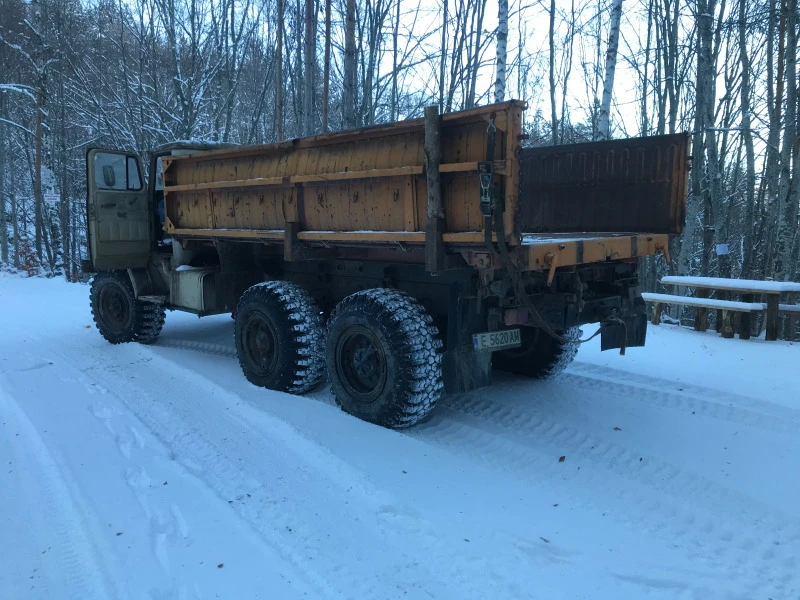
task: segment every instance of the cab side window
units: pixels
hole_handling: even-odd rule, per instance
[[[94,158],[95,162],[94,167],[95,184],[98,189],[109,190],[140,190],[142,186],[138,164],[135,158],[121,154],[98,152]]]

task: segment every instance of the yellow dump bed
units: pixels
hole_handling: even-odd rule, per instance
[[[539,155],[522,149],[522,102],[511,101],[442,116],[439,120],[441,196],[445,225],[440,237],[448,251],[483,253],[485,248],[484,221],[480,205],[479,162],[492,158],[493,183],[503,200],[503,230],[522,267],[541,270],[556,261],[559,266],[653,254],[666,248],[669,234],[678,233],[684,216],[688,139],[676,137],[653,144],[591,146],[576,154],[567,146]],[[250,146],[162,158],[165,188],[166,234],[176,239],[246,239],[271,244],[305,243],[311,245],[425,245],[428,212],[424,119],[415,119],[387,125],[302,138],[271,145]],[[593,228],[585,226],[594,213],[583,210],[578,232],[571,231],[576,202],[580,204],[584,189],[587,202],[603,204]],[[560,203],[569,201],[573,209],[559,212]],[[535,177],[521,179],[521,167]],[[536,185],[550,180],[546,190]],[[547,222],[554,214],[560,222]]]

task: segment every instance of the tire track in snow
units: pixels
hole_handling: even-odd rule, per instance
[[[420,593],[437,595],[460,585],[473,585],[467,574],[486,570],[487,557],[474,556],[455,565],[447,559],[447,546],[432,526],[417,514],[398,506],[388,494],[376,489],[355,470],[315,443],[300,436],[291,426],[261,411],[193,371],[171,362],[159,380],[193,381],[194,394],[183,389],[173,397],[189,396],[198,403],[164,402],[161,397],[172,398],[169,387],[162,388],[157,397],[149,388],[130,380],[121,381],[126,389],[117,391],[120,401],[144,423],[154,436],[175,453],[174,458],[223,499],[268,543],[279,550],[298,569],[308,572],[310,564],[330,563],[311,572],[321,597],[380,597],[388,574],[406,573],[415,580],[409,583],[400,578],[397,583]],[[284,482],[270,481],[270,471],[231,458],[240,451],[273,458],[279,464],[280,460],[280,452],[301,458],[306,469],[295,472],[293,476],[319,493],[320,481],[326,481],[332,501],[323,503],[331,507],[329,539],[320,531],[304,529],[304,524],[321,520],[315,515],[296,516],[297,508],[287,504],[287,500],[296,500],[298,494]],[[330,549],[344,547],[354,538],[366,538],[366,546],[385,547],[387,540],[403,551],[389,552],[385,558],[374,557],[373,576],[365,578],[362,570],[355,572],[349,564],[354,556],[331,554]],[[267,430],[254,428],[254,411],[262,420],[271,421]],[[108,377],[109,369],[91,369],[93,378]],[[336,506],[355,504],[345,516],[336,511]],[[226,447],[218,443],[220,428],[227,430]],[[132,353],[153,353],[150,348],[130,346]],[[392,556],[400,556],[407,564],[385,564]],[[434,567],[420,559],[417,550],[437,563]],[[213,437],[204,431],[212,421],[217,434]],[[103,380],[105,387],[114,388],[113,380]],[[294,547],[305,547],[307,554],[299,554]],[[150,362],[156,370],[160,367],[155,360]],[[280,532],[282,522],[289,533]],[[355,556],[357,562],[368,559]],[[302,539],[289,541],[288,536]]]
[[[621,485],[617,501],[629,502],[643,512],[640,519],[622,518],[634,530],[650,520],[647,513],[664,511],[670,520],[653,526],[652,533],[668,541],[676,535],[698,551],[696,558],[703,560],[715,554],[732,557],[713,561],[714,569],[731,569],[732,578],[748,571],[756,561],[759,578],[775,579],[779,590],[791,584],[797,561],[790,555],[777,568],[778,575],[772,578],[778,548],[772,539],[737,538],[734,525],[740,519],[759,524],[759,530],[771,532],[783,545],[790,544],[799,551],[800,529],[790,525],[792,519],[742,494],[654,458],[641,459],[638,454],[538,415],[521,411],[520,407],[487,400],[477,393],[462,397],[443,399],[432,422],[439,423],[424,439],[436,445],[481,448],[476,457],[510,473],[546,473],[564,479],[605,487],[608,472],[662,494],[646,493],[640,497],[631,496]],[[633,397],[650,405],[681,411],[695,411],[698,415],[784,433],[796,433],[800,424],[795,425],[796,411],[750,399],[746,401],[792,418],[788,423],[783,417],[731,405],[730,400],[744,401],[736,396],[685,384],[681,394],[664,391],[665,385],[675,383],[577,362],[553,384],[619,397]],[[691,508],[680,505],[686,496],[704,498],[706,505],[724,506],[736,497],[728,526],[722,516],[702,507],[703,516],[695,517]],[[170,340],[167,346],[236,357],[235,347],[187,340]],[[603,473],[587,476],[587,471],[569,473],[555,464],[552,456],[569,454],[571,463],[582,458],[603,469]],[[463,439],[463,416],[476,417],[468,425],[470,433]],[[330,393],[311,394],[322,402],[331,403]],[[499,426],[504,436],[486,427],[487,422]],[[418,438],[418,429],[431,430],[431,425],[423,425],[409,432]],[[541,454],[533,458],[524,448],[534,449]],[[726,404],[705,400],[702,395],[718,399]],[[517,457],[504,464],[502,456]],[[455,413],[459,415],[453,423],[446,422]],[[624,383],[606,373],[617,373]],[[437,439],[443,426],[443,439]],[[737,548],[730,551],[731,542]]]
[[[783,433],[796,434],[800,428],[800,412],[772,403],[688,384],[679,384],[673,381],[640,375],[587,363],[575,363],[557,379],[559,384],[615,397],[632,398],[651,405],[687,412],[695,411],[697,415]],[[683,391],[667,391],[678,385]],[[746,408],[743,404],[757,409]]]
[[[34,477],[37,473],[35,513],[31,515],[31,524],[41,528],[42,522],[41,515],[46,515],[49,523],[55,522],[55,526],[46,533],[52,541],[41,553],[45,560],[56,563],[59,573],[65,573],[66,577],[57,590],[48,590],[47,596],[80,600],[110,598],[107,574],[98,557],[98,553],[84,527],[69,486],[56,460],[43,439],[18,403],[9,395],[0,390],[0,406],[10,422],[14,422],[19,430],[13,439],[24,445],[17,456],[24,456],[23,463],[13,465],[16,470],[25,469],[24,477]],[[31,575],[31,593],[36,589],[35,575]],[[43,590],[39,589],[30,597],[41,597]],[[11,425],[7,422],[5,431],[10,431]]]
[[[193,340],[185,340],[170,338],[163,335],[153,346],[195,351],[207,354],[232,357],[237,359],[237,353],[233,343],[229,346],[223,344],[208,342],[204,342]]]
[[[576,501],[590,504],[614,514],[633,530],[640,530],[643,524],[651,524],[650,533],[666,541],[681,540],[696,560],[708,561],[714,569],[728,571],[731,579],[740,580],[756,594],[767,581],[775,585],[776,597],[788,597],[787,592],[797,593],[797,556],[800,551],[800,530],[793,519],[744,495],[655,458],[640,459],[640,455],[619,446],[513,406],[485,399],[479,394],[442,401],[438,415],[412,435],[423,435],[427,441],[470,453],[473,457],[532,483],[545,476],[575,484],[573,495]],[[735,524],[742,521],[752,524],[767,537],[738,537]],[[686,498],[703,498],[703,505],[685,506]],[[614,510],[617,505],[635,509],[633,516]],[[665,521],[653,523],[653,514],[664,514]],[[562,454],[568,456],[568,466],[557,461]],[[615,478],[621,480],[621,486],[610,483]],[[605,507],[597,502],[599,498],[606,498]],[[582,469],[567,468],[577,463]]]
[[[146,492],[152,488],[153,479],[145,467],[135,460],[134,451],[144,450],[146,445],[143,436],[132,426],[120,428],[114,421],[121,417],[121,412],[101,400],[88,406],[90,413],[102,422],[107,431],[113,436],[119,452],[130,465],[124,470],[123,477],[128,486],[134,494],[149,524],[149,534],[152,553],[166,576],[174,582],[167,546],[168,542],[178,538],[186,545],[190,544],[189,530],[177,504],[170,504],[167,510],[156,501],[151,503]],[[185,583],[180,581],[168,592],[170,596],[181,598],[189,598],[189,590]],[[81,381],[88,390],[97,389],[103,394],[108,394],[108,390],[102,386],[94,385],[83,376]]]
[[[560,385],[608,395],[617,398],[634,398],[638,402],[679,411],[692,412],[707,417],[783,433],[796,434],[800,425],[800,414],[796,411],[766,402],[687,384],[681,384],[682,392],[665,391],[665,387],[675,386],[675,382],[630,373],[587,363],[573,363],[568,370],[553,381],[552,385]],[[159,339],[156,346],[195,351],[207,354],[237,358],[235,345],[167,338]],[[733,403],[762,407],[762,412],[738,406]],[[716,399],[720,402],[712,402],[707,398]]]
[[[163,399],[170,395],[166,388],[158,398],[148,390],[117,377],[109,376],[114,372],[88,365],[84,371],[94,379],[101,379],[106,386],[115,390],[114,394],[123,405],[141,421],[154,437],[170,451],[170,457],[203,483],[222,501],[227,503],[245,523],[294,567],[308,578],[308,582],[317,590],[318,597],[339,597],[331,584],[315,570],[309,568],[305,560],[275,533],[273,523],[284,521],[274,503],[249,502],[257,490],[262,489],[262,483],[253,478],[242,476],[243,464],[228,459],[224,450],[208,440],[202,429],[202,423],[196,423],[195,406],[186,407],[182,410],[168,409]],[[130,346],[123,349],[134,353],[147,352],[144,347]],[[153,518],[146,501],[143,508],[148,518]],[[137,474],[132,471],[128,474],[134,479]],[[208,414],[203,414],[204,420],[208,418]]]

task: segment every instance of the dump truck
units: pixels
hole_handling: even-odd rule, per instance
[[[299,395],[320,385],[326,376],[340,408],[355,416],[389,428],[405,428],[425,418],[443,395],[464,393],[489,385],[493,369],[533,377],[548,377],[563,369],[577,353],[584,325],[597,323],[603,350],[644,346],[647,320],[636,271],[639,257],[668,253],[670,237],[681,232],[686,210],[689,138],[683,134],[545,147],[525,147],[522,126],[524,102],[510,101],[440,116],[437,107],[426,108],[423,118],[254,146],[174,143],[150,152],[147,182],[137,153],[93,148],[87,155],[89,256],[83,270],[93,273],[89,300],[97,329],[109,343],[156,341],[168,310],[182,310],[202,316],[231,313],[238,361],[247,380],[258,386]]]

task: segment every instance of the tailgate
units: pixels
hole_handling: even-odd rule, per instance
[[[519,229],[522,233],[613,232],[634,231],[644,233],[680,234],[685,220],[689,163],[689,133],[523,149],[520,156],[520,202]]]

